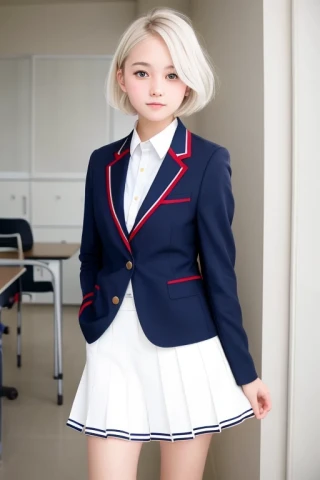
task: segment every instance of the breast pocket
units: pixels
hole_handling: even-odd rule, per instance
[[[175,204],[179,204],[190,203],[192,199],[191,194],[185,193],[181,193],[177,194],[170,194],[166,199],[162,201],[162,204],[166,205]]]

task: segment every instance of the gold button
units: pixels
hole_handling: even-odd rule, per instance
[[[132,262],[130,261],[129,260],[126,264],[126,268],[129,270],[131,270],[133,266]]]
[[[115,296],[112,298],[112,303],[114,304],[118,304],[120,300],[119,301],[119,297]]]
[[[144,168],[140,168],[140,172],[143,172],[144,170]]]

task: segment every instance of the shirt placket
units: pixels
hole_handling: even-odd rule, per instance
[[[128,217],[128,231],[131,231],[135,221],[138,212],[143,200],[143,195],[145,187],[146,181],[146,166],[149,149],[145,147],[141,149],[139,157],[139,164],[133,192],[131,203],[129,208]]]

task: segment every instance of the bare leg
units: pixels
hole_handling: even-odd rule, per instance
[[[136,480],[137,470],[140,452],[142,446],[142,442],[122,440],[124,439],[110,438],[106,439],[93,436],[87,436],[88,458],[88,480]]]
[[[202,434],[193,439],[173,442],[168,442],[160,441],[161,461],[161,475],[160,480],[201,480],[203,475],[207,454],[213,434]]]

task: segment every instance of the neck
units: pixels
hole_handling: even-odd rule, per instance
[[[166,128],[174,120],[174,116],[168,118],[161,121],[150,121],[142,117],[139,117],[136,129],[137,132],[141,141],[144,142],[148,140]]]

